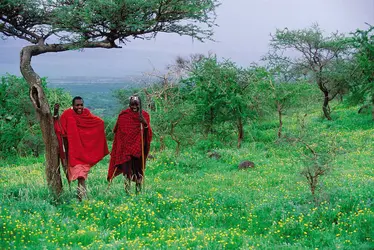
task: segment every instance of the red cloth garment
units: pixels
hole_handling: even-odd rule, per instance
[[[82,178],[87,179],[89,171],[90,171],[91,166],[87,164],[79,164],[72,167],[70,166],[68,169],[68,175],[69,181],[71,181],[75,180],[79,178]]]
[[[68,167],[70,168],[79,165],[88,165],[91,167],[100,161],[103,157],[109,153],[105,134],[104,123],[102,119],[94,115],[86,108],[84,108],[82,114],[78,114],[72,109],[65,110],[61,116],[59,121],[55,121],[55,131],[58,138],[60,149],[60,156],[63,160],[65,157],[62,148],[62,137],[66,136],[68,143]]]
[[[119,174],[124,172],[122,168],[118,168],[118,166],[126,162],[130,161],[132,157],[141,158],[142,154],[141,143],[141,130],[139,117],[139,113],[134,112],[129,108],[124,110],[119,114],[114,130],[115,134],[111,153],[111,157],[108,172],[107,180],[109,181],[115,176]],[[147,128],[143,128],[144,152],[146,158],[148,154],[152,137],[152,130],[150,124],[150,116],[146,111],[142,111],[143,116],[147,123]]]

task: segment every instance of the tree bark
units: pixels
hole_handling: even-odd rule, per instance
[[[241,147],[241,143],[244,137],[244,133],[242,119],[239,115],[238,120],[237,126],[238,130],[238,141],[237,148],[240,148]]]
[[[173,133],[175,132],[175,128],[179,123],[185,116],[187,114],[183,114],[177,121],[173,122],[171,122],[171,126],[170,135],[173,140],[177,143],[176,151],[176,155],[179,155],[180,151],[181,142],[179,138]]]
[[[37,45],[33,45],[22,48],[20,56],[20,69],[22,74],[29,86],[30,93],[30,98],[37,115],[39,121],[43,139],[45,146],[45,167],[47,183],[51,191],[58,197],[62,191],[62,181],[59,167],[58,148],[58,142],[54,130],[53,121],[49,106],[49,104],[42,87],[40,78],[38,74],[36,74],[31,65],[31,59],[34,55],[38,55],[42,48],[42,46]]]
[[[323,91],[324,95],[323,109],[324,116],[329,120],[332,120],[330,115],[329,104],[329,95],[328,91]]]
[[[372,119],[374,122],[374,92],[372,95]]]
[[[176,126],[179,122],[181,120],[175,122],[171,122],[171,127],[170,134],[171,138],[177,143],[175,154],[176,152],[176,155],[179,155],[180,151],[180,148],[181,142],[174,133],[174,130]]]
[[[329,101],[333,99],[336,95],[337,93],[333,96],[330,99],[329,95],[329,91],[328,88],[325,87],[323,78],[322,77],[322,66],[321,64],[318,68],[318,70],[314,70],[315,73],[317,78],[316,80],[319,88],[322,92],[324,96],[324,99],[322,108],[325,118],[329,119],[327,120],[332,120],[330,114],[331,112],[329,108]]]
[[[282,119],[282,104],[279,102],[277,102],[277,108],[279,119],[279,125],[278,134],[278,138],[280,138],[282,134],[282,128],[283,124]]]
[[[163,137],[161,134],[159,139],[160,141],[160,151],[164,151],[165,149],[164,135]]]
[[[207,115],[208,116],[208,120],[203,122],[205,123],[204,125],[205,127],[204,132],[204,136],[207,137],[208,137],[209,134],[213,134],[213,125],[215,116],[214,112],[213,107],[210,107],[210,108]]]
[[[208,133],[212,134],[213,133],[213,129],[214,115],[215,117],[213,107],[211,107],[210,110],[210,120]]]

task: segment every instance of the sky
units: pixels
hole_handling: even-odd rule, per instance
[[[44,54],[33,58],[32,65],[35,70],[40,76],[53,78],[81,76],[92,77],[124,77],[134,75],[140,75],[155,69],[162,70],[174,61],[177,56],[187,56],[193,53],[214,53],[220,58],[229,59],[244,67],[248,66],[253,62],[259,62],[262,56],[266,54],[269,48],[270,34],[275,32],[276,28],[300,29],[308,27],[317,22],[327,34],[337,31],[348,33],[354,31],[358,28],[364,29],[368,27],[364,22],[374,25],[374,0],[221,0],[222,5],[217,9],[217,21],[218,27],[214,28],[214,36],[215,42],[209,41],[202,43],[187,37],[171,34],[159,34],[155,39],[147,41],[141,40],[134,40],[121,49],[87,49],[82,52],[74,51]],[[10,38],[4,41],[0,40],[0,75],[7,73],[20,75],[19,66],[19,53],[22,47],[28,44],[23,41]]]

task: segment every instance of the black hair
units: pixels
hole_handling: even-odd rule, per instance
[[[82,102],[84,102],[82,97],[78,96],[75,96],[72,100],[72,104],[74,107],[75,100],[82,100]]]

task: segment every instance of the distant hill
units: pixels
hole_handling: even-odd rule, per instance
[[[93,83],[114,83],[118,84],[127,82],[128,83],[139,84],[143,81],[147,80],[147,78],[142,75],[127,75],[129,76],[119,77],[103,77],[81,76],[75,76],[53,77],[48,77],[47,80],[49,83],[54,84],[76,83],[84,83],[88,84]]]
[[[61,88],[66,90],[73,96],[80,96],[84,99],[86,107],[90,109],[95,113],[101,116],[108,117],[112,117],[116,115],[121,108],[118,102],[112,96],[113,91],[120,89],[126,89],[142,87],[149,83],[149,79],[142,76],[112,77],[93,77],[78,76],[74,77],[47,78],[47,86],[51,88]]]

